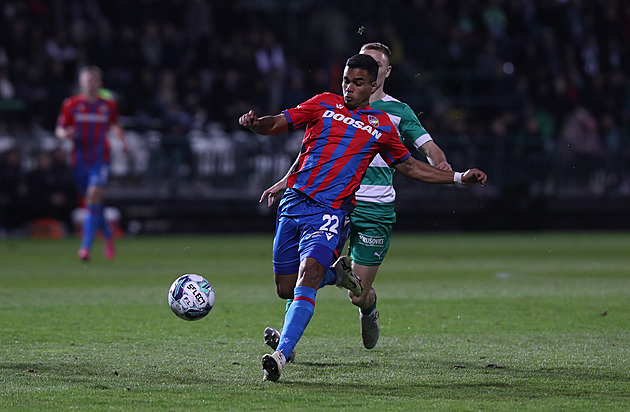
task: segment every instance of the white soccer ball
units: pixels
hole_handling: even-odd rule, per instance
[[[173,313],[182,319],[190,321],[198,320],[206,316],[214,306],[215,296],[212,285],[203,277],[196,274],[185,274],[176,279],[171,286],[168,295],[168,302]]]

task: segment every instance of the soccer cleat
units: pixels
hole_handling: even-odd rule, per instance
[[[283,368],[282,355],[280,351],[276,351],[271,354],[265,354],[262,359],[262,365],[264,373],[263,381],[277,381],[281,374]]]
[[[104,253],[106,258],[112,260],[110,259],[114,259],[116,253],[114,245],[113,239],[110,238],[105,240],[105,246]]]
[[[379,333],[380,329],[378,321],[378,313],[375,308],[369,315],[364,315],[359,309],[360,315],[361,331],[361,335],[363,342],[364,347],[367,349],[371,349],[377,344],[379,337]]]
[[[90,258],[90,252],[88,248],[82,247],[81,247],[78,252],[78,258],[83,261],[88,261]]]
[[[346,256],[341,256],[334,264],[333,266],[338,276],[341,280],[339,284],[336,285],[340,288],[344,288],[349,290],[357,297],[361,296],[362,292],[362,288],[360,279],[356,276],[352,270],[351,264],[351,260]]]
[[[279,331],[272,327],[267,327],[264,331],[264,343],[268,346],[275,351],[278,347],[281,334]],[[294,347],[286,362],[293,362],[295,358],[296,351]]]

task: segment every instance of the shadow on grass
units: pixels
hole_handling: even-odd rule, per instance
[[[0,370],[12,371],[16,375],[45,377],[52,383],[56,380],[77,384],[87,384],[90,389],[111,389],[102,382],[115,386],[118,382],[122,385],[129,384],[149,385],[160,383],[183,385],[212,385],[226,382],[221,377],[216,378],[193,369],[178,369],[174,372],[169,372],[158,366],[147,368],[142,370],[125,368],[118,369],[86,364],[85,362],[76,364],[65,362],[50,364],[18,362],[14,363],[6,362],[0,364]]]
[[[615,372],[576,368],[568,369],[513,369],[508,366],[482,365],[477,363],[445,362],[411,362],[398,366],[379,360],[372,360],[358,362],[330,361],[299,361],[293,364],[288,364],[279,382],[262,382],[262,371],[257,364],[249,362],[218,365],[202,371],[191,368],[185,368],[169,371],[162,365],[152,365],[139,370],[128,366],[121,370],[111,369],[99,364],[61,362],[52,364],[48,363],[8,362],[0,363],[0,370],[24,377],[37,376],[41,387],[59,383],[83,385],[88,389],[105,390],[159,384],[186,387],[207,386],[222,387],[227,391],[235,385],[297,390],[316,393],[343,393],[353,396],[388,398],[415,398],[421,396],[427,399],[476,400],[539,399],[543,398],[578,399],[589,402],[609,401],[627,403],[630,399],[630,382],[626,371]]]
[[[523,398],[530,399],[549,398],[581,399],[587,401],[613,401],[626,402],[630,401],[630,380],[626,369],[615,372],[573,368],[561,369],[516,369],[500,365],[453,362],[425,363],[418,365],[418,373],[410,375],[403,371],[398,373],[391,365],[384,365],[381,361],[351,362],[329,361],[307,362],[295,363],[299,369],[294,372],[287,368],[280,382],[308,390],[316,387],[320,390],[338,390],[342,392],[372,396],[416,397],[421,394],[452,399],[494,399],[499,400]],[[347,376],[340,378],[336,377],[337,371],[354,370],[366,376],[351,383]],[[408,369],[411,365],[406,364],[400,368]],[[327,376],[330,382],[325,382]]]

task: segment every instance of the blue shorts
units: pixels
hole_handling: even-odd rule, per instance
[[[98,186],[105,187],[108,183],[110,172],[110,166],[107,164],[100,164],[87,167],[75,167],[75,180],[78,188],[81,194],[85,195],[88,187],[91,186]]]
[[[347,239],[348,235],[350,219],[348,213],[342,210],[321,206],[305,195],[298,191],[291,189],[287,189],[280,203],[277,220],[273,249],[273,261],[274,273],[280,275],[298,274],[300,262],[307,257],[315,259],[326,268],[332,265],[333,261],[340,255]]]

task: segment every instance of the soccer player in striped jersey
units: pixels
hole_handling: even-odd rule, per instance
[[[361,335],[364,347],[371,350],[378,341],[380,329],[376,307],[376,294],[372,285],[389,248],[394,223],[396,219],[395,208],[395,191],[393,185],[393,170],[378,154],[370,164],[356,194],[356,206],[351,215],[348,252],[352,260],[352,269],[361,281],[362,291],[360,296],[348,293],[352,303],[359,307],[361,331]],[[370,107],[382,110],[387,113],[404,141],[419,150],[427,159],[430,164],[442,170],[452,170],[443,152],[424,128],[410,107],[384,92],[384,82],[391,72],[390,57],[392,52],[385,44],[375,42],[364,44],[359,53],[369,55],[375,59],[379,67],[376,91],[370,96]],[[265,191],[262,197],[269,196],[270,206],[278,193],[287,186],[284,179]],[[280,333],[271,326],[265,329],[265,342],[272,347],[276,346]],[[292,352],[291,359],[296,355]]]
[[[351,213],[355,206],[355,194],[370,162],[378,153],[387,164],[406,176],[423,182],[447,184],[459,182],[464,184],[485,183],[486,175],[480,170],[472,169],[462,173],[441,170],[414,159],[402,143],[394,125],[386,114],[369,106],[369,98],[377,87],[378,64],[371,56],[358,54],[348,59],[344,70],[342,84],[343,97],[329,93],[320,94],[293,108],[276,115],[259,118],[252,110],[239,118],[239,124],[259,134],[278,134],[303,126],[306,130],[297,164],[287,178],[287,188],[280,202],[273,251],[273,262],[277,292],[281,298],[294,300],[285,314],[284,325],[277,349],[271,354],[264,355],[262,361],[265,380],[278,381],[288,355],[293,351],[313,315],[317,290],[325,285],[338,283],[338,277],[343,277],[341,283],[361,296],[361,286],[349,280],[355,277],[346,261],[338,260],[339,271],[326,271],[341,253],[347,238]]]
[[[103,214],[103,191],[108,182],[110,170],[110,159],[108,135],[111,128],[123,144],[123,148],[127,152],[127,145],[122,127],[118,123],[118,107],[116,101],[101,91],[102,75],[100,69],[94,66],[88,66],[79,71],[79,85],[82,92],[64,100],[57,122],[55,133],[60,139],[69,139],[73,141],[72,163],[74,168],[76,182],[80,192],[83,197],[88,214],[83,224],[83,234],[78,256],[83,261],[89,260],[91,247],[96,234],[100,229],[105,241],[105,256],[109,259],[116,257],[112,231]]]

